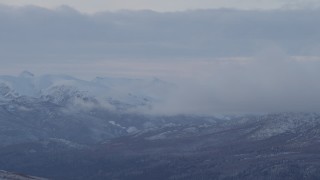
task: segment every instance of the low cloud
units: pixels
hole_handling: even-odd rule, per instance
[[[320,84],[319,75],[320,61],[307,58],[287,57],[280,56],[278,57],[273,55],[270,57],[266,56],[265,58],[257,57],[249,59],[245,61],[234,61],[215,63],[203,70],[207,73],[190,78],[184,81],[178,81],[180,85],[176,92],[174,90],[167,100],[161,104],[159,104],[153,109],[155,113],[188,114],[201,114],[208,115],[224,113],[258,113],[281,112],[320,112]],[[212,68],[209,74],[207,68]]]
[[[160,13],[152,11],[131,11],[103,12],[89,15],[81,13],[69,7],[65,6],[52,10],[32,6],[16,7],[0,6],[0,46],[1,72],[21,66],[30,68],[36,73],[35,67],[40,71],[48,71],[48,73],[92,74],[96,73],[100,76],[111,74],[118,76],[125,75],[131,77],[149,75],[161,75],[180,84],[180,88],[169,96],[166,101],[154,106],[154,112],[181,113],[201,113],[205,114],[225,112],[266,112],[289,111],[319,111],[320,105],[319,59],[320,39],[320,24],[313,20],[320,18],[320,9],[314,9],[250,10],[233,10],[229,9],[201,10]]]
[[[131,11],[103,12],[90,15],[81,13],[67,6],[63,6],[53,10],[46,9],[32,6],[16,7],[0,6],[0,13],[0,41],[0,56],[4,63],[21,62],[75,62],[92,61],[106,59],[167,59],[186,58],[190,59],[220,57],[228,57],[251,56],[258,52],[273,46],[277,46],[290,55],[318,55],[320,34],[320,25],[312,20],[320,16],[320,11],[316,9],[254,11],[221,9],[217,10],[201,10],[165,13],[161,13],[150,11]]]

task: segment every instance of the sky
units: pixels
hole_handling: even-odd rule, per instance
[[[138,10],[145,9],[153,10],[158,11],[181,11],[191,9],[225,8],[248,9],[265,9],[290,8],[294,8],[304,6],[313,6],[318,3],[317,0],[196,0],[198,1],[190,0],[125,0],[103,0],[105,1],[97,0],[41,0],[1,0],[0,3],[10,5],[34,5],[48,8],[52,8],[57,7],[63,5],[67,5],[75,8],[83,12],[92,13],[99,11],[114,11],[124,9]]]
[[[92,79],[97,76],[144,77],[155,77],[181,84],[183,91],[173,95],[167,105],[159,107],[159,111],[194,112],[209,112],[213,109],[220,112],[271,111],[320,111],[320,79],[320,63],[320,25],[316,22],[320,17],[320,10],[317,1],[283,0],[247,0],[201,1],[177,0],[159,1],[149,0],[107,1],[93,1],[25,0],[6,1],[0,0],[0,74],[15,75],[24,70],[28,70],[36,74],[67,74],[86,79]]]

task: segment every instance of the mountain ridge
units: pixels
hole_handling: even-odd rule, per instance
[[[140,79],[101,77],[95,79],[91,81],[82,80],[66,75],[48,75],[36,76],[28,71],[24,71],[18,76],[0,76],[0,99],[8,99],[12,100],[19,97],[24,96],[32,98],[37,98],[57,104],[66,103],[72,104],[72,101],[82,101],[83,105],[89,99],[96,104],[105,105],[105,107],[113,107],[110,109],[116,109],[125,111],[131,109],[131,110],[138,109],[140,110],[144,108],[149,109],[153,104],[162,99],[165,99],[166,93],[173,89],[173,84],[157,79]]]

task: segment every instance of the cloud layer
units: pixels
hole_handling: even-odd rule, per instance
[[[52,10],[29,6],[19,8],[0,6],[0,51],[1,71],[11,70],[23,64],[27,67],[36,67],[40,70],[44,69],[51,73],[76,73],[105,75],[104,72],[121,73],[128,76],[159,75],[167,75],[168,79],[175,80],[182,87],[166,101],[155,108],[156,112],[189,113],[248,112],[307,111],[320,111],[320,87],[319,74],[320,24],[314,21],[320,18],[320,10],[314,9],[287,10],[249,11],[224,9],[216,10],[201,10],[165,13],[161,13],[150,11],[127,11],[96,13],[92,15],[82,14],[69,7],[65,6]]]
[[[318,71],[320,67],[320,61],[301,60],[276,55],[268,58],[257,57],[243,61],[233,61],[210,64],[203,69],[204,74],[198,74],[186,81],[179,81],[181,85],[177,91],[173,92],[166,102],[157,106],[154,110],[160,113],[214,114],[221,113],[257,113],[280,112],[320,112],[320,72]]]
[[[150,9],[158,11],[178,11],[190,9],[217,8],[226,8],[249,9],[272,9],[279,8],[284,6],[297,7],[306,6],[318,4],[317,0],[226,0],[196,0],[198,1],[190,0],[160,0],[162,1],[154,0],[120,0],[122,1],[114,0],[103,0],[105,1],[97,0],[47,0],[43,1],[39,0],[0,0],[0,3],[3,3],[11,5],[26,5],[30,4],[49,8],[56,7],[64,4],[86,12],[93,12],[109,10],[113,10],[129,9],[133,10]]]
[[[152,59],[175,58],[203,58],[239,56],[250,56],[275,46],[281,49],[289,55],[318,55],[320,35],[320,25],[312,20],[320,18],[320,10],[291,10],[259,11],[221,10],[205,10],[168,13],[158,13],[151,11],[123,11],[112,13],[100,13],[92,15],[82,14],[68,7],[61,7],[55,10],[51,10],[30,6],[19,8],[13,8],[2,6],[0,10],[0,59],[10,62],[51,60],[60,61],[72,60],[77,61],[83,61],[112,58],[137,58]]]

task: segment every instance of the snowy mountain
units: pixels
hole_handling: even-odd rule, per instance
[[[36,177],[34,176],[30,176],[22,174],[14,173],[1,170],[0,171],[0,179],[3,180],[47,180],[44,178]]]
[[[41,123],[28,118],[23,118],[35,127],[30,128],[30,124],[26,124],[13,131],[15,119],[10,119],[11,125],[7,125],[1,132],[6,132],[7,138],[11,137],[24,127],[23,136],[42,137],[37,140],[32,140],[11,144],[0,148],[0,168],[56,179],[157,179],[196,179],[200,177],[204,179],[289,179],[319,179],[320,175],[319,171],[320,165],[319,159],[320,121],[320,114],[314,113],[284,113],[260,115],[248,115],[232,117],[228,120],[211,117],[184,116],[156,117],[125,114],[112,115],[105,112],[74,114],[73,118],[61,116],[60,118],[49,119],[48,126],[35,125]],[[5,131],[8,127],[12,127],[11,131]],[[57,130],[50,130],[50,126]],[[40,135],[47,132],[46,136]],[[29,132],[38,132],[33,134]]]
[[[4,101],[16,98],[19,96],[18,93],[17,93],[6,84],[4,83],[0,83],[0,101]]]
[[[131,110],[136,108],[143,109],[150,109],[153,103],[165,98],[166,94],[173,88],[173,85],[155,78],[153,79],[139,79],[117,78],[106,78],[98,77],[91,81],[82,80],[66,75],[50,75],[36,76],[28,71],[24,71],[18,76],[0,76],[0,101],[17,98],[23,96],[31,98],[37,98],[60,105],[70,104],[68,105],[76,104],[76,105],[89,103],[88,106],[97,105],[119,110]]]
[[[182,179],[234,179],[319,179],[320,160],[320,113],[276,113],[270,114],[202,116],[196,115],[161,115],[149,114],[134,109],[150,110],[154,104],[165,99],[170,92],[176,86],[158,79],[96,78],[91,81],[87,81],[64,75],[50,75],[36,76],[29,72],[24,72],[17,76],[0,76],[0,169],[56,179]],[[20,175],[0,170],[0,179],[22,179]]]

